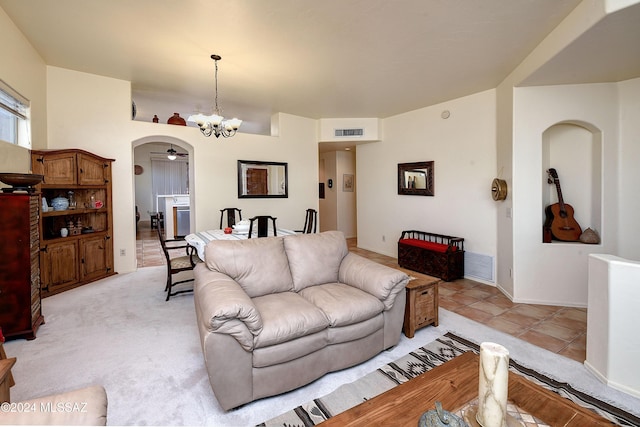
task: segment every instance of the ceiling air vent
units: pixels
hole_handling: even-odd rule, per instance
[[[355,128],[353,129],[335,129],[335,137],[360,137],[364,135],[364,129],[362,128]]]

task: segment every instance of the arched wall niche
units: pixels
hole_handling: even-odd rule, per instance
[[[602,237],[602,155],[603,151],[602,142],[602,132],[594,125],[580,121],[563,121],[555,124],[546,129],[542,135],[542,165],[543,169],[542,192],[542,204],[544,208],[558,202],[558,192],[556,186],[548,181],[548,168],[556,169],[560,183],[564,203],[572,206],[574,210],[574,217],[583,231],[589,228],[593,229]],[[545,216],[542,212],[544,223]]]

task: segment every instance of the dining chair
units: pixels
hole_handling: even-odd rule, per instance
[[[165,239],[163,226],[158,226],[158,236],[166,259],[167,269],[167,279],[165,289],[167,302],[171,297],[179,294],[193,291],[193,289],[188,289],[176,291],[172,291],[174,286],[193,281],[193,278],[185,279],[173,282],[173,276],[179,273],[192,270],[200,260],[194,247],[189,245],[184,239]],[[184,250],[185,255],[175,256],[172,252],[176,250]]]
[[[254,226],[254,222],[257,221],[257,237],[267,237],[269,230],[269,221],[272,221],[273,229],[273,236],[277,236],[276,226],[276,222],[277,218],[270,216],[256,216],[250,219],[250,225],[249,229],[248,238],[251,238]]]
[[[226,227],[231,227],[236,224],[236,210],[239,216],[239,221],[243,220],[242,219],[241,209],[235,208],[226,208],[220,210],[221,214],[220,219],[220,229],[223,229],[223,220],[225,212],[226,212],[227,216],[227,223]]]
[[[306,213],[304,226],[302,230],[294,230],[295,232],[307,234],[316,233],[317,231],[317,211],[314,209],[306,209]]]

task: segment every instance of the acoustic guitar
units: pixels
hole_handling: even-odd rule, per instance
[[[553,237],[562,241],[577,241],[582,233],[581,227],[574,218],[574,210],[572,206],[564,202],[557,172],[553,167],[548,170],[549,179],[548,180],[549,184],[555,183],[558,196],[558,202],[548,206],[545,210],[546,215],[545,228],[550,228]]]

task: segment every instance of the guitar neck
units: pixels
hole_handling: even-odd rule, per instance
[[[558,203],[560,207],[561,212],[566,213],[566,210],[560,185],[559,179],[555,179],[555,184],[557,191],[558,199]]]

